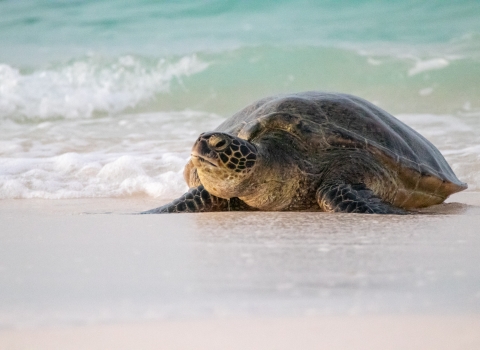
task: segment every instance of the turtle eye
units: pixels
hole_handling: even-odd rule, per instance
[[[214,146],[217,148],[221,148],[227,143],[225,142],[227,141],[223,140],[219,142]]]
[[[228,141],[226,137],[222,135],[217,134],[213,134],[208,140],[208,142],[211,148],[218,151],[222,150],[226,148],[228,144]]]

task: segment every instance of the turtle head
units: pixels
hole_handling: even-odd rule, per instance
[[[257,162],[258,154],[256,146],[247,141],[226,133],[216,132],[202,133],[193,146],[191,154],[192,161],[196,168],[200,179],[205,188],[212,194],[218,197],[225,198],[240,197],[244,192],[248,190],[248,183]]]

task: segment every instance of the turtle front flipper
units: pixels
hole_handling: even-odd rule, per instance
[[[152,214],[175,213],[187,213],[204,212],[227,211],[254,210],[238,198],[223,199],[212,195],[205,189],[203,185],[200,186],[192,188],[179,198],[169,203],[157,208],[142,212],[140,214]]]
[[[341,183],[322,186],[317,191],[316,195],[317,201],[322,210],[328,212],[360,213],[375,214],[408,214],[405,210],[401,209],[383,201],[374,195],[374,193],[363,184],[351,184]]]

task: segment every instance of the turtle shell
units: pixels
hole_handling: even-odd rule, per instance
[[[385,111],[365,100],[351,95],[336,93],[312,92],[274,96],[257,101],[235,114],[220,125],[216,130],[228,133],[253,142],[263,134],[275,128],[282,129],[295,134],[307,145],[307,152],[320,153],[333,148],[349,148],[364,149],[372,154],[380,163],[397,173],[406,188],[398,192],[394,204],[406,207],[413,206],[416,199],[412,192],[427,192],[439,197],[439,203],[450,194],[466,189],[467,185],[459,180],[437,148],[420,134]]]

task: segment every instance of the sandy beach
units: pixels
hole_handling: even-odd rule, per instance
[[[0,1],[0,350],[139,349],[245,350],[372,349],[480,349],[480,1],[397,0],[385,1],[232,0],[140,1],[133,0],[59,1]],[[342,173],[323,164],[348,169],[344,159],[360,166],[353,171],[361,181],[377,173],[412,173],[403,166],[420,171],[424,182],[435,183],[428,175],[468,184],[468,189],[449,198],[446,203],[405,216],[341,214],[314,212],[235,212],[159,215],[137,215],[181,196],[187,189],[183,174],[199,134],[222,129],[233,115],[239,130],[245,126],[254,136],[250,140],[271,170],[250,175],[287,189],[290,173],[321,174],[323,180]],[[371,169],[353,154],[361,147],[376,156],[388,151]],[[350,102],[340,99],[305,100],[299,96],[324,96],[310,91],[355,95]],[[279,116],[268,133],[256,132],[255,126]],[[273,111],[260,100],[277,94],[294,98],[272,100]],[[333,164],[319,155],[329,151],[340,152]],[[436,147],[443,157],[401,123],[413,129]],[[388,189],[374,185],[374,193],[391,193]],[[287,117],[300,122],[294,127],[284,123]],[[248,190],[258,189],[253,180]],[[341,156],[345,146],[349,157]]]
[[[476,349],[480,347],[480,235],[480,193],[467,192],[452,196],[446,204],[424,210],[422,214],[403,216],[351,215],[316,213],[248,213],[244,212],[164,215],[130,215],[162,204],[151,198],[43,200],[0,200],[0,212],[3,229],[0,234],[0,349],[297,349],[387,349]]]
[[[168,349],[206,349],[217,350],[230,349],[234,350],[249,349],[274,350],[293,349],[395,349],[410,349],[471,350],[478,349],[480,342],[478,332],[480,328],[480,317],[476,316],[415,316],[336,316],[324,317],[229,319],[193,321],[182,321],[86,326],[25,331],[1,331],[0,336],[0,344],[3,349]]]

